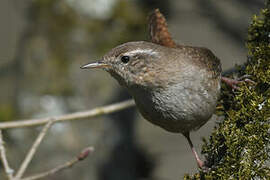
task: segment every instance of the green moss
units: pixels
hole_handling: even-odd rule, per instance
[[[269,179],[270,169],[266,162],[270,160],[270,133],[270,75],[270,0],[266,1],[266,8],[261,10],[260,16],[254,16],[249,28],[247,41],[248,55],[248,60],[245,70],[238,71],[240,75],[246,74],[251,75],[251,79],[257,83],[254,87],[249,84],[243,84],[240,88],[240,90],[233,93],[224,86],[220,103],[218,107],[218,114],[224,115],[224,121],[219,124],[214,130],[209,139],[204,141],[202,152],[206,156],[207,163],[210,168],[207,172],[200,172],[192,176],[186,175],[184,179]]]

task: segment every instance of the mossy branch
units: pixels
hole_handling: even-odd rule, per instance
[[[207,165],[211,168],[206,172],[201,172],[191,176],[187,175],[184,179],[269,179],[270,169],[266,162],[270,160],[270,130],[270,61],[270,1],[266,0],[266,8],[261,10],[260,16],[255,15],[248,30],[248,36],[246,45],[248,49],[248,58],[245,70],[239,70],[239,75],[247,74],[251,76],[252,80],[257,83],[253,87],[243,84],[239,91],[233,93],[223,89],[219,110],[219,114],[224,115],[225,119],[216,127],[208,140],[204,140],[204,144],[201,152],[206,155]]]

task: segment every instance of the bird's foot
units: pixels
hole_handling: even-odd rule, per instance
[[[207,171],[209,169],[206,165],[199,157],[197,153],[198,152],[196,152],[194,147],[191,148],[191,149],[194,156],[196,160],[198,167],[203,171]]]
[[[205,165],[203,161],[199,159],[196,158],[197,164],[199,168],[203,169]]]
[[[202,160],[196,158],[197,164],[200,169],[204,172],[207,172],[209,169],[206,165]]]
[[[245,83],[256,84],[255,82],[248,78],[252,76],[248,75],[245,75],[237,79],[233,79],[225,77],[221,77],[221,80],[229,86],[234,90],[239,90],[239,86],[238,85],[242,83]]]

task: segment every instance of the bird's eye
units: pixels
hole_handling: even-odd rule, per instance
[[[122,56],[121,59],[122,62],[126,64],[127,63],[129,62],[130,58],[129,56]]]

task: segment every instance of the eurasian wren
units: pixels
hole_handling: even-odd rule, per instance
[[[190,131],[198,129],[208,121],[214,113],[220,92],[221,80],[221,65],[219,59],[208,49],[199,47],[183,46],[179,46],[176,48],[171,48],[148,42],[140,41],[136,42],[129,42],[116,47],[102,57],[100,61],[82,66],[83,69],[88,68],[101,68],[110,73],[122,86],[126,87],[134,99],[139,110],[145,119],[156,125],[170,132],[177,133],[182,133],[187,139],[198,164],[198,166],[202,168],[204,164],[199,158],[193,146],[189,136]]]

